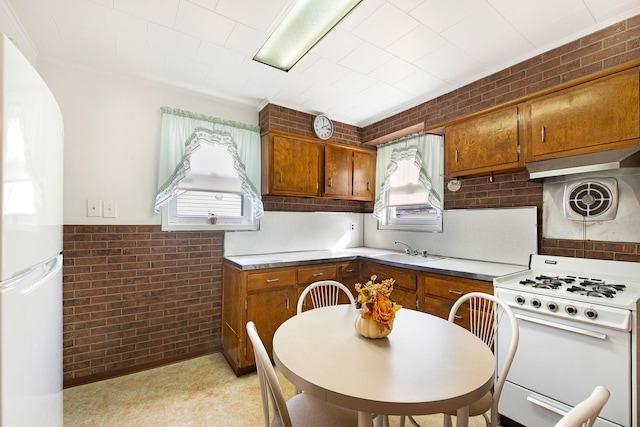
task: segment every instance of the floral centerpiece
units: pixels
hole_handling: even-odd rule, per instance
[[[356,330],[362,335],[369,338],[381,338],[386,336],[391,332],[396,313],[403,306],[396,304],[391,295],[395,281],[392,277],[376,283],[377,276],[373,275],[368,282],[364,284],[358,283],[354,286],[359,295],[355,303],[360,312],[356,318],[355,325]]]

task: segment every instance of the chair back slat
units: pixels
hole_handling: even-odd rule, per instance
[[[351,304],[353,304],[355,300],[351,292],[344,284],[333,280],[324,280],[322,281],[314,282],[305,288],[298,299],[297,310],[297,314],[301,313],[305,305],[305,301],[308,295],[312,304],[312,308],[316,308],[339,304],[340,295],[345,294]]]
[[[503,321],[509,321],[511,334],[500,339],[508,343],[508,349],[501,367],[496,365],[493,394],[493,404],[491,410],[490,426],[494,427],[498,426],[498,402],[509,370],[513,361],[519,340],[519,329],[514,313],[506,303],[492,295],[479,292],[472,292],[460,297],[453,306],[449,314],[448,322],[455,322],[459,308],[464,305],[468,306],[469,320],[469,330],[486,344],[494,353],[498,326]]]

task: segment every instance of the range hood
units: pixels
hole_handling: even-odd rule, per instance
[[[591,172],[600,171],[613,170],[623,168],[640,168],[640,146],[634,146],[625,148],[559,158],[526,163],[526,167],[529,173],[529,181],[541,180],[545,178]]]

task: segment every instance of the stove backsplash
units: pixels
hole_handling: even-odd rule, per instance
[[[613,171],[585,173],[545,179],[543,186],[543,237],[552,239],[589,240],[620,242],[640,242],[640,169],[621,169]],[[604,214],[584,220],[567,219],[565,213],[565,184],[581,180],[586,180],[606,184],[610,183],[611,177],[617,181],[617,211],[614,218],[610,219],[611,215]]]

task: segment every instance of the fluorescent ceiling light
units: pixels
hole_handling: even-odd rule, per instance
[[[253,59],[257,61],[288,72],[300,59],[355,8],[363,0],[299,0],[261,48]]]

